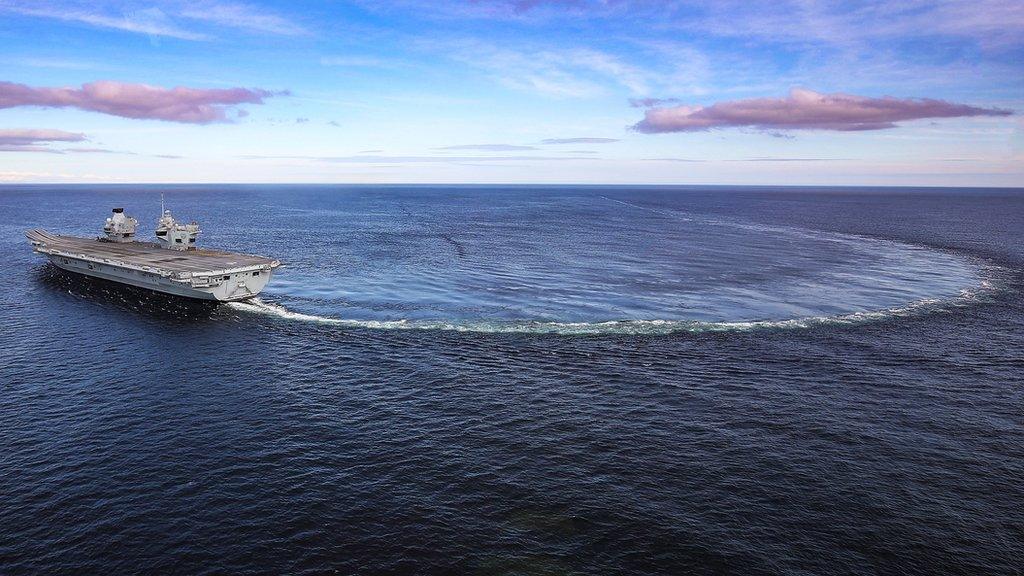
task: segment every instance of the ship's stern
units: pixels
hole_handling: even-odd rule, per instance
[[[215,274],[192,275],[179,281],[191,288],[193,297],[224,302],[230,302],[244,300],[254,297],[262,291],[270,280],[277,264],[275,260],[275,264],[220,272]]]

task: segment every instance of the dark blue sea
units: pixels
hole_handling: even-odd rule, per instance
[[[0,574],[412,574],[555,575],[593,574],[1024,574],[1024,190],[905,188],[368,186],[6,186],[0,196]],[[148,238],[159,214],[161,196],[179,218],[201,222],[200,245],[276,257],[284,263],[259,299],[227,305],[201,305],[61,273],[32,252],[23,232],[31,228],[95,237],[112,207],[125,207]]]

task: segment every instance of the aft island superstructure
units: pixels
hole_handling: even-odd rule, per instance
[[[195,247],[200,228],[195,222],[184,224],[177,223],[168,209],[163,211],[155,232],[157,242],[135,241],[137,220],[125,214],[123,208],[115,208],[103,226],[104,236],[97,238],[85,238],[52,234],[44,230],[30,230],[26,234],[35,251],[48,257],[51,262],[61,269],[128,285],[189,298],[229,302],[255,297],[266,285],[280,262],[270,258]]]

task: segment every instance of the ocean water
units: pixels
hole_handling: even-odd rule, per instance
[[[15,186],[0,187],[0,355],[0,574],[26,573],[761,574],[1020,574],[1024,551],[1024,190],[717,187],[207,186]],[[276,257],[285,262],[259,299],[227,305],[200,305],[67,275],[32,253],[23,233],[30,227],[93,237],[112,206],[124,206],[148,233],[158,215],[161,193],[177,217],[201,221],[200,244]]]

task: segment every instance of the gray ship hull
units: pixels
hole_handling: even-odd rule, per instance
[[[267,285],[279,261],[262,257],[211,250],[178,251],[165,249],[156,244],[141,242],[114,243],[82,238],[54,235],[44,231],[34,230],[26,234],[32,243],[35,251],[46,256],[53,264],[64,270],[141,288],[193,299],[226,302],[243,300],[254,297]]]

